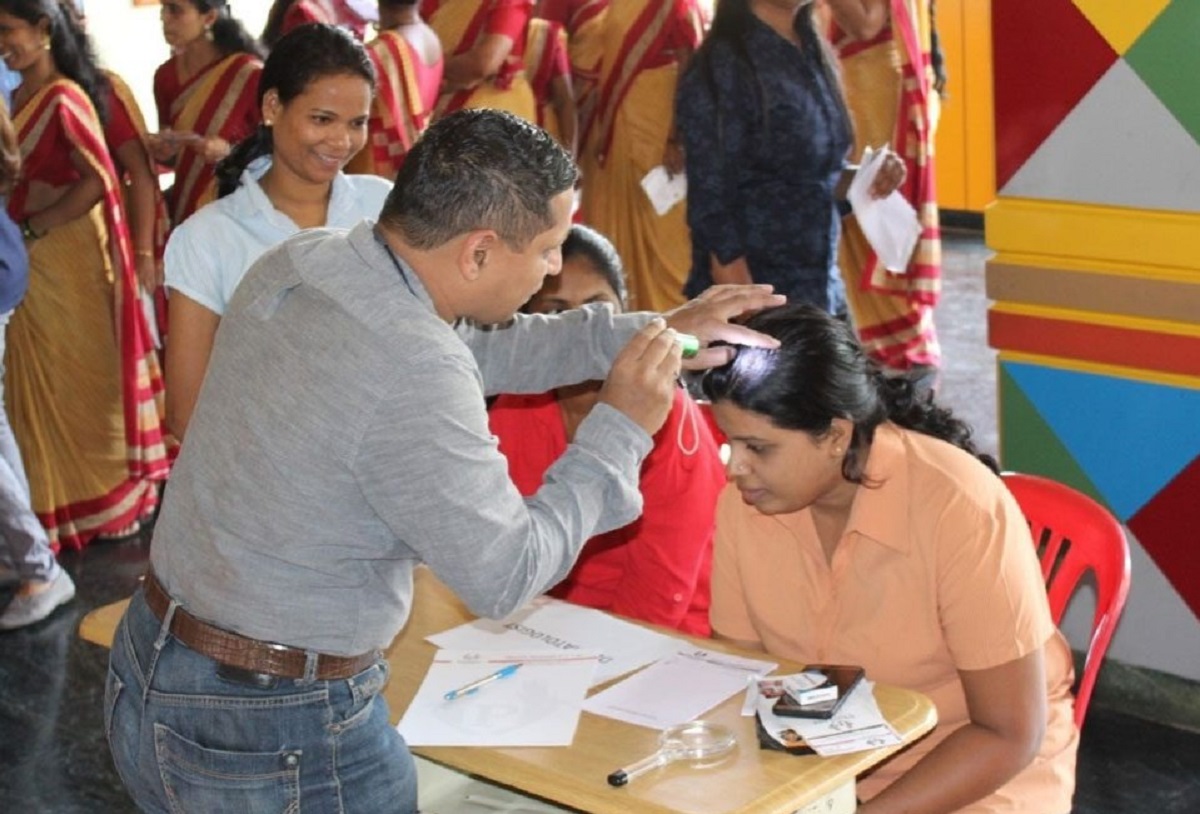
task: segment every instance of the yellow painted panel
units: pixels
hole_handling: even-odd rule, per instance
[[[1073,0],[1076,6],[1109,43],[1118,54],[1123,55],[1147,27],[1169,4],[1171,0]]]
[[[937,28],[946,60],[948,76],[948,99],[943,101],[936,146],[939,205],[944,208],[981,212],[995,197],[994,143],[990,8],[992,0],[937,0]]]
[[[997,361],[1015,363],[1024,363],[1064,370],[1077,371],[1156,384],[1163,384],[1176,387],[1200,390],[1200,378],[1178,374],[1172,374],[1113,365],[1109,365],[1042,355],[1008,351],[999,351]]]
[[[1113,263],[1200,271],[1200,212],[1188,213],[1133,209],[1005,197],[990,205],[985,212],[986,243],[997,252],[1064,257]]]
[[[966,75],[963,48],[962,0],[941,0],[937,7],[937,25],[948,77],[948,97],[942,100],[935,147],[938,203],[944,209],[969,210],[967,186],[966,97]]]
[[[967,90],[967,119],[966,126],[968,206],[970,210],[982,212],[996,197],[991,15],[991,0],[964,0],[965,73]],[[942,0],[939,0],[939,14]]]

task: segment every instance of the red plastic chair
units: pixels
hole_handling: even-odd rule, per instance
[[[1003,478],[1029,523],[1041,564],[1053,620],[1058,625],[1069,601],[1087,570],[1095,574],[1097,594],[1091,637],[1075,700],[1075,719],[1078,727],[1082,726],[1099,669],[1125,605],[1130,585],[1130,558],[1128,544],[1122,527],[1106,509],[1087,496],[1058,482],[1038,476],[1005,472]]]

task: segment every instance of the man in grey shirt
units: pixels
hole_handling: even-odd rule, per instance
[[[506,113],[475,110],[456,114],[431,127],[409,155],[376,225],[303,232],[262,256],[231,300],[154,535],[150,573],[118,629],[105,696],[109,741],[122,779],[145,811],[407,812],[416,810],[415,770],[380,696],[387,668],[379,656],[409,618],[413,567],[424,562],[479,615],[505,616],[566,576],[586,539],[629,523],[639,514],[638,469],[669,409],[682,360],[672,327],[710,339],[764,342],[727,319],[777,301],[763,288],[721,288],[661,319],[648,314],[617,316],[603,306],[550,318],[513,315],[561,264],[559,248],[567,233],[576,171],[568,156],[541,131]],[[533,498],[521,498],[487,427],[485,394],[535,392],[608,375],[599,402]],[[725,362],[729,349],[703,350],[700,364]]]

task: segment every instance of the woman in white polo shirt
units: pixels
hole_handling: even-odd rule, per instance
[[[258,94],[263,123],[217,167],[219,199],[199,210],[173,231],[165,252],[166,285],[170,288],[169,320],[170,334],[166,355],[166,406],[168,427],[182,440],[202,383],[220,319],[236,287],[251,265],[266,251],[302,229],[318,227],[348,228],[369,217],[377,217],[392,183],[373,175],[345,175],[341,170],[365,143],[375,76],[371,60],[361,44],[346,32],[328,25],[308,25],[292,31],[278,42],[263,68]]]

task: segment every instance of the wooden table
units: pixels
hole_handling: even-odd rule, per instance
[[[641,777],[619,789],[606,783],[608,773],[656,750],[658,732],[584,712],[572,747],[540,748],[421,747],[412,751],[441,764],[577,810],[599,814],[791,814],[816,802],[824,813],[826,800],[853,798],[854,777],[903,747],[895,747],[835,757],[799,756],[759,749],[752,719],[740,717],[741,694],[706,714],[705,719],[727,725],[738,735],[738,749],[718,766],[699,769],[675,763]],[[387,653],[392,677],[384,693],[395,721],[406,708],[429,669],[436,649],[423,638],[475,618],[429,570],[419,567],[415,575],[413,611],[407,626]],[[933,729],[937,714],[930,700],[920,693],[876,684],[875,695],[882,712],[907,744]],[[128,600],[94,610],[81,623],[80,636],[107,647]],[[704,647],[750,657],[760,657],[714,640],[688,638]],[[804,666],[772,658],[781,662],[780,672],[797,672]]]

